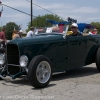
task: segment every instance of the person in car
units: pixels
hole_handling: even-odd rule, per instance
[[[73,23],[71,26],[72,35],[71,33],[69,36],[83,36],[82,33],[79,32],[77,23]]]
[[[98,33],[98,31],[95,27],[92,33],[93,35],[94,33],[94,35]]]
[[[23,31],[22,30],[18,30],[20,31],[18,32],[20,37],[21,39],[22,37]]]
[[[93,34],[93,28],[90,28],[88,35],[89,34]]]

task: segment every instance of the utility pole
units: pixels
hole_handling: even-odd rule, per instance
[[[33,9],[32,4],[33,6],[32,0],[31,1],[31,25],[32,27],[32,22],[33,12],[32,7]]]
[[[1,5],[0,9],[1,7],[0,14],[0,18],[3,10],[2,2],[0,0],[0,7]]]

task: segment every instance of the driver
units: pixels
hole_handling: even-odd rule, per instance
[[[77,23],[73,23],[71,26],[72,35],[71,33],[69,36],[84,36],[79,32]]]

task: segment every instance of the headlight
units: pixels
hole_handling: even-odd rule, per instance
[[[27,56],[24,55],[20,57],[20,66],[22,67],[26,67],[28,63],[28,59]]]
[[[5,55],[1,54],[0,55],[0,63],[2,66],[5,62]]]

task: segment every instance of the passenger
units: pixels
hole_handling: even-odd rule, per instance
[[[83,36],[82,33],[79,32],[77,23],[73,23],[71,26],[71,30],[73,33],[67,36]]]
[[[18,32],[20,37],[21,39],[22,37],[23,31],[22,30],[18,30],[20,31]]]
[[[94,27],[92,34],[95,34],[93,35],[97,34],[98,30],[95,28]]]
[[[21,37],[19,35],[17,31],[18,30],[14,30],[12,35],[12,39],[16,39]]]
[[[29,32],[27,33],[26,37],[33,37],[35,35],[34,31],[34,27],[31,27]]]
[[[91,28],[88,34],[93,34],[93,28]]]
[[[53,28],[52,26],[52,32],[59,32],[60,30],[58,26],[54,26]]]

